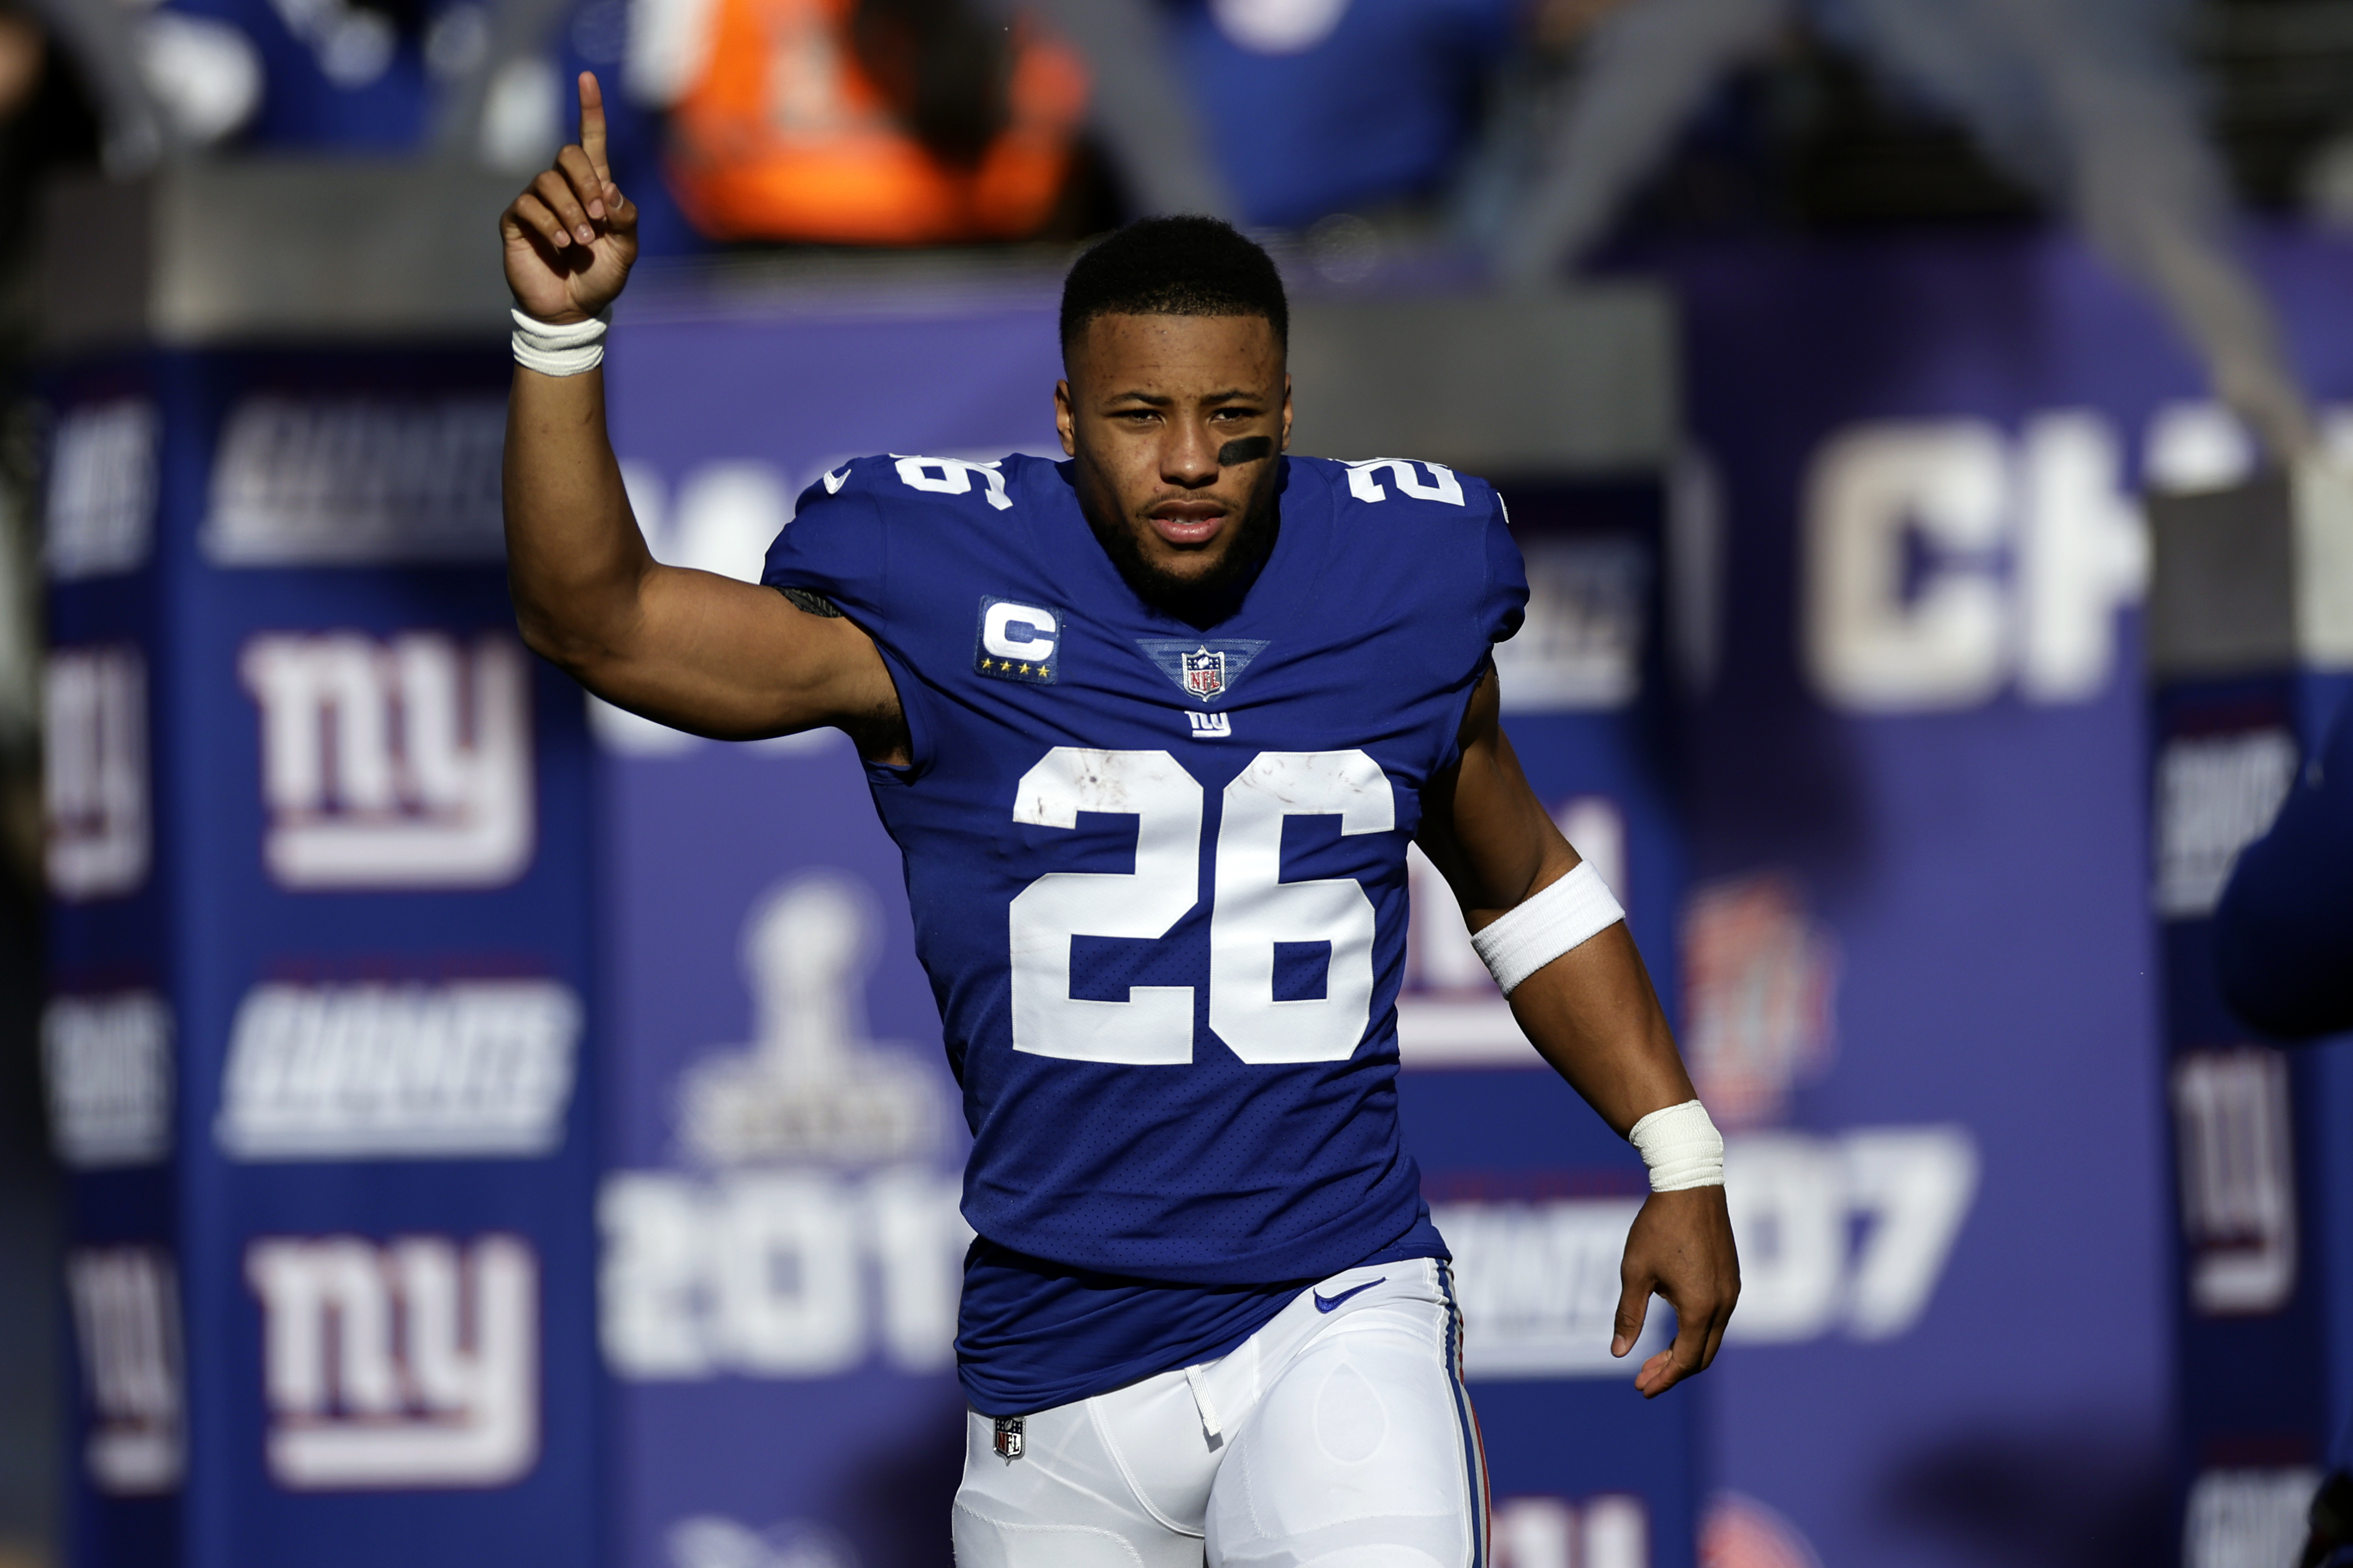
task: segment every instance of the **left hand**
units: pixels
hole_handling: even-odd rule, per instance
[[[1678,1326],[1672,1344],[1646,1360],[1634,1383],[1645,1398],[1653,1397],[1712,1363],[1740,1291],[1739,1267],[1723,1187],[1716,1185],[1650,1194],[1630,1228],[1621,1266],[1622,1293],[1616,1315],[1611,1355],[1624,1357],[1639,1340],[1653,1292],[1664,1298],[1676,1312]]]

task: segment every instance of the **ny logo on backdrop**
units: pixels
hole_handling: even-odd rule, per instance
[[[279,1484],[299,1490],[502,1486],[530,1472],[539,1449],[537,1260],[522,1238],[492,1234],[465,1247],[444,1237],[406,1237],[381,1245],[355,1237],[259,1238],[246,1251],[246,1274],[263,1308],[269,1472]]]
[[[533,785],[529,722],[530,675],[521,648],[502,635],[482,636],[470,649],[444,632],[413,632],[381,640],[355,633],[263,635],[247,643],[239,663],[245,684],[261,709],[266,865],[274,881],[291,889],[495,887],[512,882],[527,869],[534,846]]]
[[[132,894],[143,885],[149,869],[152,844],[144,662],[139,649],[129,645],[58,648],[48,658],[44,679],[44,801],[47,822],[46,868],[50,890],[62,900],[81,901]]]
[[[153,1247],[129,1245],[73,1250],[67,1258],[67,1282],[90,1414],[83,1457],[93,1487],[111,1495],[138,1497],[178,1489],[185,1468],[183,1366],[176,1277],[169,1255]]]
[[[2191,1305],[2200,1316],[2260,1315],[2283,1310],[2294,1296],[2298,1267],[2297,1208],[2289,1070],[2284,1052],[2247,1044],[2235,1048],[2186,1053],[2172,1063],[2170,1089],[2175,1115],[2180,1211]]]

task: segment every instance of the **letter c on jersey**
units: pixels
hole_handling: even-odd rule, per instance
[[[982,641],[985,650],[993,656],[1040,664],[1051,658],[1056,647],[1057,617],[1048,610],[1001,601],[987,605],[984,615]]]

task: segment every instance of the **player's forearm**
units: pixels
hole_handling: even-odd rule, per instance
[[[1537,916],[1544,931],[1525,933],[1508,943],[1523,954],[1504,982],[1515,1016],[1539,1052],[1622,1136],[1645,1114],[1694,1099],[1692,1087],[1637,949],[1604,889],[1599,914],[1561,911]],[[1500,689],[1491,668],[1465,712],[1458,763],[1426,789],[1420,843],[1453,889],[1473,935],[1492,943],[1507,916],[1521,923],[1574,886],[1570,874],[1591,878],[1529,786],[1500,721]],[[1530,940],[1545,949],[1532,959],[1525,956]]]
[[[598,669],[627,659],[631,637],[642,624],[640,595],[652,561],[630,512],[606,428],[601,370],[554,377],[518,367],[511,395],[504,455],[503,492],[510,586],[523,639],[532,648],[595,687]]]
[[[1645,1114],[1695,1099],[1693,1086],[1638,951],[1622,921],[1610,925],[1528,976],[1513,990],[1509,1001],[1517,1021],[1538,1052],[1623,1137]]]

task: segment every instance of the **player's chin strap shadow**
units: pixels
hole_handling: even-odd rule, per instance
[[[1272,455],[1274,448],[1273,437],[1261,435],[1230,440],[1219,447],[1217,459],[1220,468],[1260,461]]]

